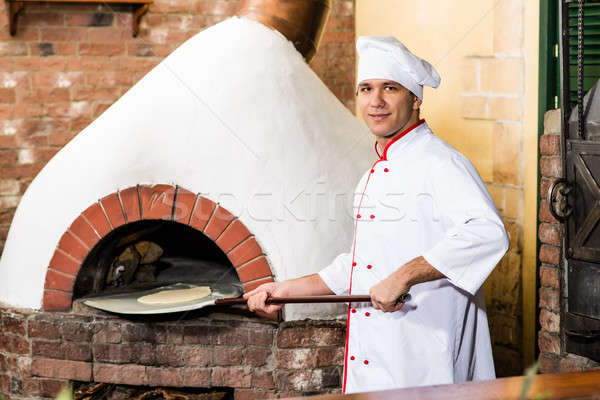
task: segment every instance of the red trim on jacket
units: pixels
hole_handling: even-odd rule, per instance
[[[402,132],[388,143],[385,147],[383,151],[383,155],[380,155],[378,149],[378,144],[379,143],[375,142],[375,150],[376,154],[380,157],[381,160],[387,160],[387,152],[391,145],[419,126],[425,122],[425,121],[426,120],[422,119],[417,122]]]

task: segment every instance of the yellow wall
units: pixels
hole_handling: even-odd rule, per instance
[[[513,349],[520,344],[521,367],[533,363],[535,338],[535,278],[537,179],[537,108],[539,3],[522,0],[356,0],[356,35],[394,35],[412,51],[432,63],[443,79],[438,89],[426,88],[421,113],[436,134],[450,143],[471,160],[488,186],[511,234],[511,254],[497,268],[496,276],[490,278],[485,287],[489,308],[495,308],[500,317],[493,332],[495,342]],[[517,307],[502,305],[504,293],[514,284],[518,284]],[[512,363],[510,352],[495,351],[496,362]],[[520,282],[506,282],[507,275],[516,276]]]

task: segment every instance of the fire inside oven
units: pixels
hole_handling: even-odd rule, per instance
[[[235,297],[242,292],[242,285],[232,264],[220,248],[209,238],[199,231],[186,225],[171,221],[155,220],[143,220],[124,225],[112,231],[91,250],[83,262],[74,285],[73,299],[116,299],[111,309],[102,308],[108,311],[128,313],[127,302],[134,305],[141,296],[164,289],[186,289],[206,286],[214,290],[226,290],[228,297]],[[151,307],[140,308],[144,313],[166,312],[164,303]],[[181,303],[174,302],[168,310],[177,311],[177,306],[187,306],[187,309],[195,309],[194,304]]]

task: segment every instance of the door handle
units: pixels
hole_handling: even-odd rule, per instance
[[[547,199],[550,212],[554,218],[560,222],[565,222],[572,213],[573,209],[567,202],[567,196],[572,192],[573,188],[571,184],[565,178],[561,178],[554,181],[548,189]]]

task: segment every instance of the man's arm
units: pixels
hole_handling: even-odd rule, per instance
[[[266,305],[265,302],[268,297],[306,296],[319,295],[327,295],[334,294],[317,273],[299,278],[280,282],[273,282],[264,284],[242,295],[247,301],[248,308],[252,311],[263,311],[267,313],[272,313],[282,308],[282,305]]]
[[[381,281],[370,289],[371,300],[374,308],[387,312],[397,311],[402,307],[404,303],[396,303],[396,300],[402,295],[409,292],[410,288],[416,284],[436,280],[446,277],[437,270],[422,257],[417,257],[401,267],[385,279]]]

